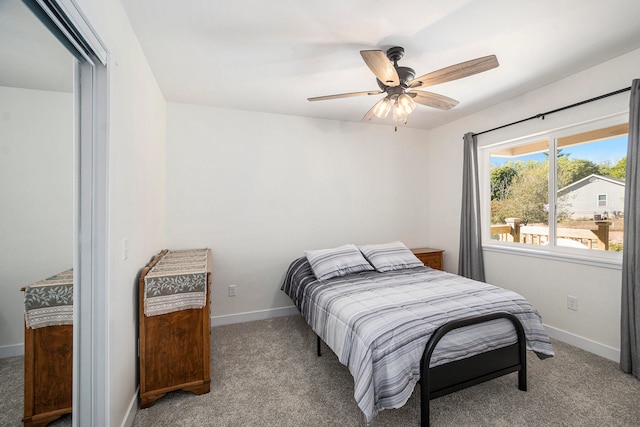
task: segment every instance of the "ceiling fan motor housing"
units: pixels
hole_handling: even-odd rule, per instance
[[[386,52],[386,55],[389,60],[395,63],[401,59],[403,57],[404,53],[404,48],[399,46],[389,48]]]
[[[407,83],[415,78],[415,72],[412,68],[399,66],[393,66],[396,70],[400,83],[399,85],[394,87],[386,85],[377,78],[376,81],[381,90],[386,92],[391,96],[394,88],[399,88],[401,93],[408,87]]]
[[[412,68],[406,67],[398,66],[397,62],[404,56],[404,47],[396,46],[388,49],[386,53],[387,58],[393,63],[399,79],[400,83],[398,86],[388,86],[378,79],[376,79],[377,83],[381,90],[386,92],[391,97],[396,97],[405,92],[407,87],[407,83],[415,78],[415,72]]]

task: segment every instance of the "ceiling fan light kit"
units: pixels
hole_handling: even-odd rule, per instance
[[[399,95],[395,102],[394,109],[394,121],[401,121],[406,120],[406,117],[416,109],[416,105],[411,96],[406,93],[402,93],[404,94]],[[397,120],[395,119],[396,114],[400,118]]]
[[[415,78],[415,71],[411,68],[398,66],[398,61],[405,55],[402,47],[397,46],[388,49],[386,53],[381,50],[366,50],[360,51],[363,60],[376,77],[376,81],[380,90],[347,93],[308,98],[309,101],[316,101],[370,95],[387,94],[384,98],[378,101],[363,117],[362,122],[370,121],[374,116],[383,119],[387,117],[390,110],[395,122],[407,122],[407,117],[416,109],[416,103],[429,107],[444,110],[448,110],[457,105],[458,101],[439,94],[418,90],[426,87],[451,81],[466,77],[498,67],[499,64],[495,55],[491,55],[456,64]]]
[[[373,114],[378,117],[381,118],[386,118],[391,108],[391,101],[389,97],[385,97],[376,103],[373,108]]]

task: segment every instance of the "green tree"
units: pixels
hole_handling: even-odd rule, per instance
[[[537,223],[548,223],[548,215],[547,211],[548,199],[548,161],[541,162],[529,161],[524,166],[513,179],[508,196],[502,200],[492,200],[492,221],[495,223],[502,222],[504,218],[513,217],[520,218],[525,224],[530,222]]]
[[[496,167],[491,169],[490,177],[491,183],[491,200],[503,200],[508,197],[513,180],[518,175],[518,171],[510,162],[501,167]]]
[[[592,174],[601,174],[600,167],[596,164],[589,160],[581,159],[571,159],[567,156],[562,156],[557,159],[557,166],[558,174],[557,181],[558,188],[563,188],[575,182]]]
[[[565,153],[562,148],[558,148],[556,152],[556,158],[568,157],[571,154],[569,153]],[[544,157],[548,160],[549,156],[549,153],[550,152],[546,151],[542,153]]]
[[[626,156],[621,159],[614,165],[608,168],[604,174],[613,178],[625,179],[626,175]]]

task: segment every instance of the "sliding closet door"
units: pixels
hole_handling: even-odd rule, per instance
[[[91,426],[104,425],[108,419],[108,383],[106,357],[108,353],[107,317],[108,307],[107,282],[107,215],[108,211],[107,182],[108,139],[106,134],[108,125],[107,70],[108,52],[73,0],[24,0],[31,10],[59,41],[75,58],[74,112],[76,121],[74,132],[74,163],[75,173],[73,207],[74,216],[73,227],[74,307],[73,350],[73,426]]]

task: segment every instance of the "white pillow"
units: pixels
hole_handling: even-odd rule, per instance
[[[358,246],[360,250],[371,264],[380,272],[419,267],[425,266],[402,242],[397,241],[388,243]]]
[[[315,250],[306,250],[305,254],[317,279],[324,280],[334,277],[343,276],[352,273],[375,270],[364,257],[355,245],[351,244],[347,244],[336,248]]]

